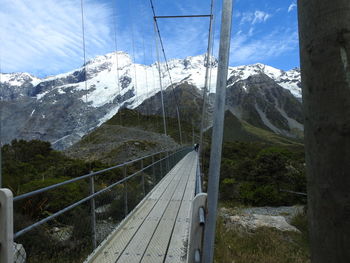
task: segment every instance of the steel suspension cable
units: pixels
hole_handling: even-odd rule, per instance
[[[153,53],[153,45],[151,40],[150,42],[150,51],[151,59],[152,61],[156,61],[156,58],[154,54]],[[154,67],[151,67],[152,77],[153,77],[152,80],[153,80],[152,83],[153,83],[152,87],[155,88],[156,86],[155,77],[156,79],[155,74],[153,68]],[[157,127],[159,127],[159,125],[158,118],[156,118]],[[157,63],[155,63],[156,67],[157,69]],[[152,21],[153,23],[153,20]]]
[[[163,120],[164,134],[167,135],[166,118],[164,106],[163,88],[162,85],[162,78],[161,74],[160,61],[159,50],[156,33],[156,26],[154,22],[154,29],[155,45],[157,61],[157,65],[159,77],[160,90],[161,94],[161,103],[163,118]]]
[[[211,72],[209,73],[210,68],[211,70],[211,63],[212,47],[213,47],[212,43],[213,33],[212,34],[213,28],[213,16],[214,0],[211,0],[210,15],[210,19],[208,37],[208,42],[206,58],[206,67],[205,80],[203,92],[203,101],[201,118],[200,135],[200,139],[199,143],[200,147],[199,153],[200,151],[200,156],[202,156],[203,144],[203,136],[206,117],[207,105],[206,106],[208,88],[209,84],[209,78],[211,78]],[[203,157],[202,159],[202,166],[203,164]]]
[[[84,0],[81,0],[81,20],[82,38],[83,57],[84,64],[83,69],[84,67],[84,80],[85,92],[86,92],[85,97],[86,109],[88,106],[88,93],[87,74],[87,70],[88,70],[86,62],[86,49],[85,32],[85,28],[84,9]],[[90,161],[89,164],[89,169],[92,170],[91,163]],[[88,134],[90,128],[86,127],[87,131],[86,134]],[[91,138],[89,135],[88,138],[89,143],[91,142]]]
[[[115,1],[115,5],[113,5],[113,20],[114,38],[115,51],[116,67],[116,78],[118,92],[121,97],[120,79],[119,72],[118,50],[117,33],[117,1]],[[120,105],[118,110],[119,114],[119,120],[121,126],[122,124],[122,120],[121,107]],[[121,102],[118,103],[121,104]]]
[[[175,102],[176,106],[177,117],[178,121],[179,131],[180,142],[182,145],[182,134],[181,123],[180,119],[179,106],[176,94],[174,90],[173,83],[170,71],[167,57],[165,51],[163,41],[161,37],[161,36],[158,24],[156,17],[155,11],[153,3],[153,0],[150,0],[150,2],[154,18],[155,28],[156,31],[159,38],[160,43],[163,55],[165,61],[166,69],[168,73],[170,81],[170,87],[171,87]]]
[[[132,54],[134,73],[134,79],[135,95],[136,105],[137,105],[139,101],[138,97],[139,93],[138,94],[137,79],[136,68],[135,49],[135,44],[134,25],[134,18],[133,14],[134,13],[130,14],[131,8],[131,1],[128,1],[129,5],[129,13],[131,20],[131,24],[132,46]],[[138,124],[140,127],[140,115],[139,111],[137,111],[138,120]]]
[[[84,71],[84,81],[85,89],[86,93],[85,96],[86,104],[88,101],[88,95],[87,78],[87,73],[86,56],[86,52],[85,35],[85,29],[84,12],[84,0],[81,0],[81,18],[82,36],[82,41],[83,55],[84,67],[83,65]]]
[[[142,41],[143,47],[143,55],[144,63],[145,75],[146,91],[146,96],[148,99],[149,92],[148,79],[148,75],[146,66],[146,62],[145,45],[145,36],[143,33],[143,43]],[[150,105],[146,106],[146,113],[147,119],[150,113]]]

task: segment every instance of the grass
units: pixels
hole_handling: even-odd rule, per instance
[[[291,232],[284,232],[265,227],[259,228],[253,233],[244,232],[244,231],[231,228],[224,224],[223,220],[219,218],[217,225],[217,229],[215,249],[215,262],[218,263],[309,263],[310,260],[307,243],[305,239],[305,216],[299,214],[294,220],[296,224],[300,227],[302,234]]]

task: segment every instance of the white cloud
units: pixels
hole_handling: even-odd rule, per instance
[[[271,16],[271,15],[262,11],[255,11],[254,16],[254,21],[253,19],[252,24],[254,24],[264,22],[270,18]]]
[[[241,14],[240,26],[246,23],[252,24],[256,24],[260,23],[265,22],[270,18],[271,18],[271,14],[258,10],[257,9],[254,13],[252,12],[245,12]]]
[[[294,51],[298,48],[298,32],[291,29],[280,29],[276,30],[269,34],[257,39],[250,36],[249,33],[245,34],[239,33],[235,34],[232,39],[230,59],[232,64],[248,64],[266,61],[266,60],[277,57],[289,52]]]
[[[288,13],[292,11],[297,7],[296,3],[292,3],[289,7],[288,9]]]
[[[0,35],[2,39],[1,46],[2,66],[4,72],[21,71],[27,71],[31,70],[32,73],[53,74],[67,70],[67,65],[77,67],[83,64],[81,16],[80,1],[60,0],[62,1],[52,0],[33,0],[29,1],[23,0],[3,0],[1,5],[0,14],[1,20]],[[87,52],[87,56],[93,56],[100,51],[110,47],[111,43],[110,30],[108,24],[111,14],[110,8],[103,4],[99,4],[95,2],[85,1],[85,35]]]

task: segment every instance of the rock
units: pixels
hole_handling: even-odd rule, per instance
[[[23,245],[14,242],[14,263],[25,263],[26,261],[26,252]]]
[[[247,208],[239,210],[232,210],[225,208],[220,208],[220,213],[226,224],[233,227],[243,228],[244,230],[253,231],[260,227],[268,227],[277,229],[281,231],[287,231],[300,232],[299,230],[290,224],[292,218],[299,213],[303,212],[303,206],[284,206],[282,207],[257,207]]]
[[[231,216],[229,217],[230,221],[231,224],[245,228],[248,230],[255,230],[260,227],[266,227],[275,228],[281,231],[289,231],[300,232],[298,229],[288,223],[287,223],[286,219],[282,216],[275,216],[265,215],[254,214],[250,215],[239,215]]]

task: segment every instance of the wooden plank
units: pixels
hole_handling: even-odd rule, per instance
[[[126,248],[123,253],[120,257],[117,262],[140,262],[143,255],[159,223],[165,212],[169,206],[170,201],[172,197],[178,188],[178,185],[181,185],[183,171],[185,171],[188,166],[188,162],[186,162],[184,166],[178,171],[178,177],[172,181],[165,193],[144,222]]]
[[[163,262],[167,249],[173,230],[177,216],[179,212],[180,206],[187,187],[189,177],[189,173],[187,169],[179,171],[183,174],[180,183],[170,202],[170,203],[165,212],[164,215],[155,232],[142,259],[142,263],[157,263]],[[193,158],[188,158],[188,163],[191,164]]]
[[[172,237],[171,238],[166,257],[164,262],[179,263],[186,262],[187,254],[188,236],[189,232],[191,211],[191,206],[194,195],[195,183],[196,170],[198,159],[196,155],[192,163],[193,165],[189,175],[189,179],[183,200],[182,200],[180,209],[175,225]]]
[[[115,234],[110,237],[108,241],[95,252],[86,262],[115,262],[119,255],[124,251],[125,247],[130,241],[135,234],[138,229],[146,219],[146,218],[155,206],[159,201],[160,197],[167,192],[167,188],[171,185],[171,183],[176,181],[180,175],[178,172],[185,163],[185,157],[170,171],[168,175],[164,177],[161,181],[146,197],[140,204],[136,210],[121,224],[115,232]]]

